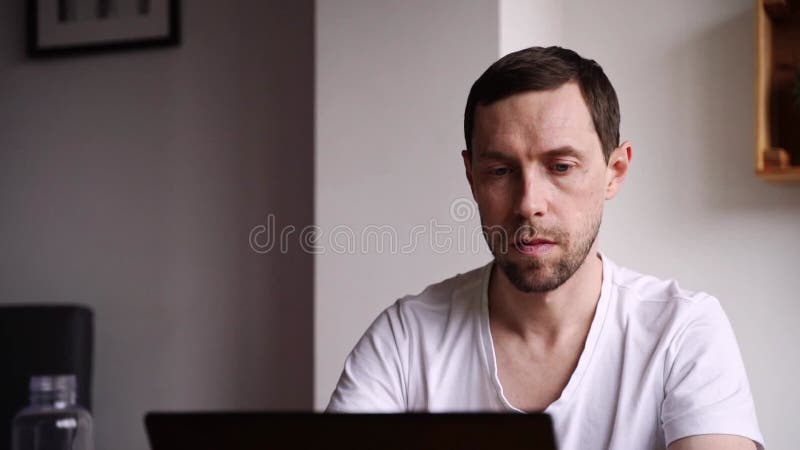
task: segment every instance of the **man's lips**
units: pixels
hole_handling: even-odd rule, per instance
[[[538,239],[526,240],[522,239],[515,242],[515,248],[521,253],[525,255],[538,256],[548,253],[555,247],[556,243],[547,239],[536,238]]]

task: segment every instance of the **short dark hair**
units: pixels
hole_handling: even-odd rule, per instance
[[[516,94],[531,91],[542,91],[555,89],[570,81],[577,81],[592,117],[594,126],[602,146],[604,156],[607,163],[613,149],[619,145],[619,130],[620,116],[618,100],[614,88],[600,66],[593,60],[586,59],[571,50],[555,46],[549,47],[531,47],[508,54],[490,66],[472,85],[467,101],[464,119],[464,129],[467,151],[471,152],[471,142],[477,105],[488,105]]]

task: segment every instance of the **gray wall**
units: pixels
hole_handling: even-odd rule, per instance
[[[243,408],[276,409],[310,408],[312,404],[313,258],[292,246],[288,253],[255,254],[248,246],[249,231],[273,212],[279,223],[308,224],[313,220],[313,1],[183,1],[184,44],[177,48],[31,61],[24,56],[23,1],[0,2],[0,302],[85,302],[96,312],[96,344],[94,397],[98,448],[129,450],[146,448],[142,414],[151,409]]]

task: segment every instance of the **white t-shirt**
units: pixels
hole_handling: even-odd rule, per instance
[[[544,410],[552,417],[560,449],[665,449],[668,443],[686,436],[705,434],[731,434],[748,437],[764,448],[746,375],[735,336],[718,300],[704,293],[682,291],[674,281],[664,281],[621,268],[603,255],[603,279],[600,299],[579,361],[560,397]],[[507,401],[498,377],[494,349],[489,324],[487,289],[492,266],[491,262],[483,267],[430,286],[419,295],[402,298],[379,315],[347,358],[343,373],[328,405],[328,412],[485,411],[520,411]]]

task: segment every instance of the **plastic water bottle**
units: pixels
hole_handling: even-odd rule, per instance
[[[93,441],[93,421],[88,411],[76,404],[77,396],[77,384],[75,375],[33,376],[30,381],[30,404],[15,416],[12,426],[12,450],[94,450]]]

